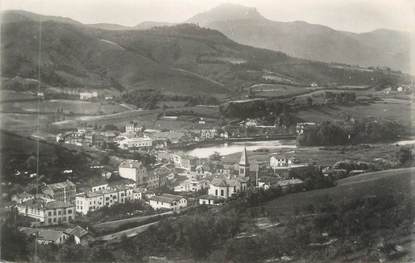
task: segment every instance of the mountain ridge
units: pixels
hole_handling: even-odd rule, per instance
[[[284,52],[292,56],[323,62],[334,62],[367,66],[383,66],[410,72],[410,37],[409,32],[386,29],[379,29],[362,33],[358,33],[336,30],[327,26],[300,21],[288,22],[273,21],[260,15],[260,17],[249,17],[249,19],[237,19],[253,8],[248,7],[228,5],[224,6],[220,5],[205,12],[199,13],[187,20],[205,27],[217,30],[223,33],[231,39],[239,43],[261,48]]]
[[[12,23],[3,23],[2,28],[2,48],[3,59],[2,76],[7,79],[12,79],[18,76],[24,78],[37,78],[37,71],[40,66],[41,80],[44,85],[54,87],[83,87],[99,89],[140,90],[155,89],[167,94],[196,95],[214,95],[239,94],[242,89],[257,83],[270,82],[269,76],[279,82],[291,85],[307,86],[314,81],[326,86],[332,83],[342,83],[349,84],[358,83],[373,84],[385,75],[382,71],[317,62],[291,57],[284,53],[251,47],[237,43],[219,31],[190,24],[182,24],[165,27],[156,27],[146,30],[105,30],[94,28],[88,25],[58,21],[51,19],[38,23],[17,16]],[[39,35],[42,35],[41,60],[39,60]],[[402,74],[388,72],[394,78],[401,78]]]

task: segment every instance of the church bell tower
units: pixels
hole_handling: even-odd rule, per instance
[[[248,177],[249,175],[249,165],[247,153],[246,148],[245,146],[244,149],[242,152],[239,164],[239,176],[242,177]]]

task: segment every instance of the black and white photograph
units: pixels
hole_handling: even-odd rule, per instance
[[[415,0],[0,0],[0,228],[0,262],[71,263],[415,263],[415,80]]]

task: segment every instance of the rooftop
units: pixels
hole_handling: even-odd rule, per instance
[[[143,166],[142,162],[138,161],[139,160],[135,160],[127,159],[129,160],[124,160],[124,161],[120,163],[119,168],[139,168],[143,167]]]
[[[66,232],[67,234],[79,237],[82,237],[88,234],[88,231],[79,226],[77,226],[71,229],[71,228],[65,230],[65,234]]]
[[[37,233],[37,238],[38,240],[53,241],[53,242],[57,240],[60,236],[64,234],[64,232],[62,231],[54,230],[50,229],[32,228],[27,227],[23,227],[19,230],[23,233],[27,235],[32,235]]]
[[[163,195],[151,197],[150,200],[152,200],[166,203],[170,203],[172,202],[181,200],[181,199],[185,197],[183,197],[178,195],[166,194],[161,194]]]
[[[75,184],[68,180],[65,180],[67,181],[51,184],[46,185],[53,190],[56,190],[69,187],[75,187]]]

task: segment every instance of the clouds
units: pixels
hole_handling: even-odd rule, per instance
[[[223,0],[4,0],[2,4],[2,9],[22,9],[48,15],[66,16],[85,23],[96,23],[100,22],[115,23],[126,25],[135,25],[143,21],[155,21],[180,22],[185,20],[197,13],[205,11],[225,2],[237,3],[248,6],[256,7],[261,14],[270,19],[278,21],[290,21],[301,20],[313,23],[326,25],[337,29],[358,32],[369,31],[378,28],[387,28],[408,30],[413,28],[415,8],[411,0],[279,0],[233,0],[229,1]]]

